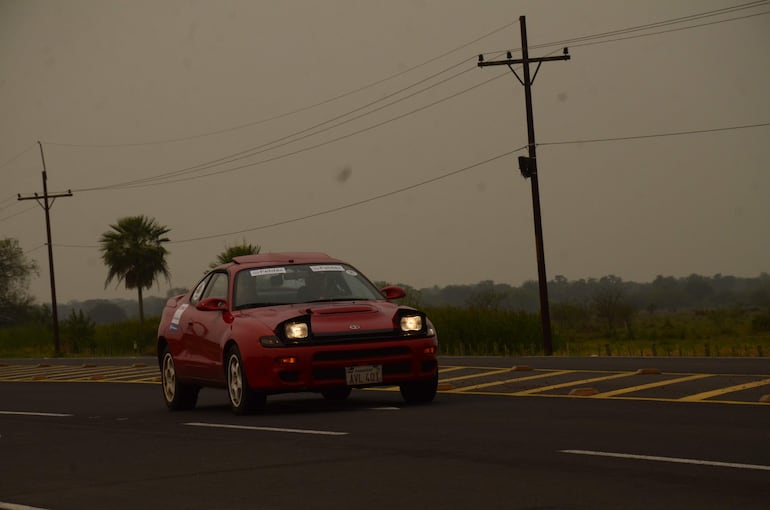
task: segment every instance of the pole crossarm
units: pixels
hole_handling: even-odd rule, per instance
[[[478,67],[505,66],[509,67],[520,83],[524,86],[526,86],[525,80],[524,80],[518,75],[512,65],[521,64],[527,64],[536,62],[537,66],[529,82],[530,85],[533,84],[543,62],[554,61],[563,61],[572,59],[566,46],[563,50],[563,55],[557,56],[541,57],[531,58],[527,57],[520,59],[514,59],[510,58],[510,52],[508,52],[509,58],[502,60],[484,61],[483,53],[479,55]]]
[[[36,192],[31,195],[27,196],[23,196],[19,193],[17,199],[18,201],[29,200],[36,200],[39,205],[45,209],[44,202],[40,202],[46,198]],[[71,189],[66,192],[49,193],[47,196],[50,201],[47,208],[51,209],[56,198],[65,197],[69,197],[73,196]]]
[[[546,57],[540,57],[525,59],[508,59],[493,61],[485,61],[481,60],[477,63],[478,67],[482,67],[506,65],[511,65],[522,64],[528,61],[531,63],[535,62],[540,63],[550,61],[570,60],[572,55],[566,54],[565,55]],[[480,57],[484,57],[481,54]]]

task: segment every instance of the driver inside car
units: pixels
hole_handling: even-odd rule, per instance
[[[321,272],[310,272],[305,278],[305,285],[299,289],[298,294],[299,300],[305,302],[320,300],[329,297],[328,287],[325,274]]]

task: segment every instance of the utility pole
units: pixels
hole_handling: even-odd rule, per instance
[[[45,160],[43,150],[42,143],[38,141],[42,163],[43,171],[42,169],[43,192],[42,198],[36,191],[33,195],[27,196],[17,195],[19,201],[24,200],[36,200],[45,212],[46,228],[48,252],[52,307],[52,314],[55,355],[60,355],[61,351],[60,342],[59,325],[55,284],[54,267],[51,235],[50,216],[50,210],[56,198],[73,196],[70,189],[65,193],[59,193],[49,194],[47,186],[47,177]]]
[[[525,95],[528,137],[528,157],[519,157],[519,168],[523,178],[529,178],[531,182],[539,284],[541,318],[542,322],[544,354],[549,356],[553,354],[549,304],[542,229],[536,151],[531,88],[542,62],[571,59],[565,46],[562,56],[529,58],[525,16],[520,16],[520,21],[523,59],[513,59],[510,51],[505,60],[491,61],[485,62],[483,55],[479,55],[478,63],[479,67],[507,65],[525,89]],[[522,64],[523,70],[523,81],[513,68],[513,64]],[[530,75],[530,65],[533,61],[537,63],[534,75]]]

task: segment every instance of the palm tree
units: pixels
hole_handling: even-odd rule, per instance
[[[229,263],[235,256],[250,255],[254,255],[259,254],[262,246],[249,244],[244,238],[241,244],[230,246],[226,246],[225,250],[217,256],[217,260],[209,265],[210,269],[219,265]]]
[[[161,274],[170,282],[170,273],[165,259],[168,252],[162,245],[170,240],[163,236],[170,231],[167,227],[159,225],[154,219],[140,215],[122,218],[115,224],[110,226],[111,230],[102,234],[100,241],[103,261],[108,268],[108,272],[105,287],[114,279],[125,282],[126,289],[138,288],[138,295],[140,324],[144,323],[142,288],[149,289]]]

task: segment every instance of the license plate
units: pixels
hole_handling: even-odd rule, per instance
[[[351,386],[368,384],[381,383],[382,381],[382,365],[362,365],[360,366],[356,366],[346,367],[346,383]]]

